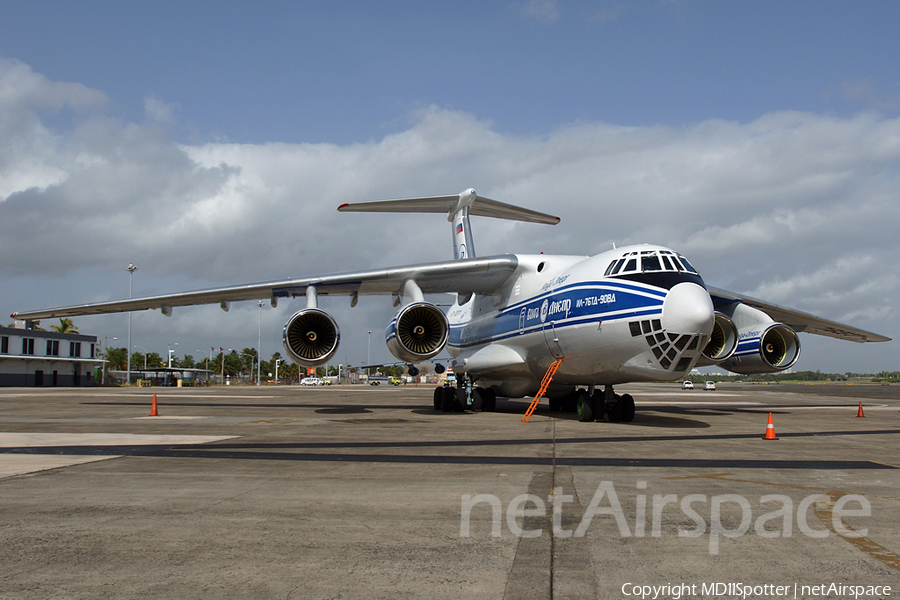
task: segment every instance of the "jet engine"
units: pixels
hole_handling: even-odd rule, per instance
[[[444,313],[436,306],[427,302],[422,301],[409,304],[401,309],[388,326],[386,332],[386,344],[391,353],[400,361],[411,363],[427,360],[440,353],[448,341],[449,333],[449,323]]]
[[[740,341],[735,355],[719,365],[730,371],[742,374],[755,374],[779,372],[789,368],[795,364],[800,354],[800,339],[794,330],[786,325],[778,323],[756,325],[740,331]]]
[[[325,312],[317,308],[306,308],[293,315],[286,324],[283,331],[283,341],[285,350],[292,361],[304,367],[313,367],[326,363],[337,351],[340,339],[339,327],[332,317]]]
[[[696,366],[705,366],[718,364],[731,357],[737,348],[738,344],[738,331],[733,321],[726,315],[716,311],[714,326],[709,340]]]

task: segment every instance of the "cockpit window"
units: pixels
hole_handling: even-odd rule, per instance
[[[617,261],[613,260],[609,265],[607,269],[604,274],[604,276],[610,276],[611,273]]]
[[[684,266],[687,271],[691,273],[698,274],[698,272],[688,260],[683,256],[679,254],[678,258]]]
[[[662,266],[658,256],[654,254],[655,255],[642,256],[642,272],[653,271],[662,271]]]
[[[633,273],[644,272],[670,272],[698,274],[692,264],[683,256],[669,250],[659,249],[627,252],[610,263],[606,269],[605,276],[627,275]]]

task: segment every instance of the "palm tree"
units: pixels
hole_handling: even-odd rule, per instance
[[[78,329],[70,318],[60,318],[59,321],[60,321],[59,325],[51,325],[51,330],[52,330],[58,333],[69,334],[78,334]]]
[[[108,362],[108,367],[113,370],[124,370],[127,364],[127,352],[125,348],[108,348],[106,354],[106,358]]]

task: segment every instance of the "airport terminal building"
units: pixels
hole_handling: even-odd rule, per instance
[[[97,337],[78,334],[67,334],[14,327],[0,327],[0,386],[40,387],[45,386],[69,386],[84,387],[93,385],[93,369],[102,362],[97,357]]]

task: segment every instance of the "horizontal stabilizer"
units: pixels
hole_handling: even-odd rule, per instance
[[[474,190],[470,189],[460,194],[453,195],[403,199],[356,203],[345,203],[338,207],[339,212],[383,212],[406,213],[445,213],[451,221],[454,214],[463,208],[468,207],[470,216],[482,216],[502,219],[556,225],[561,221],[559,217],[478,196]]]

